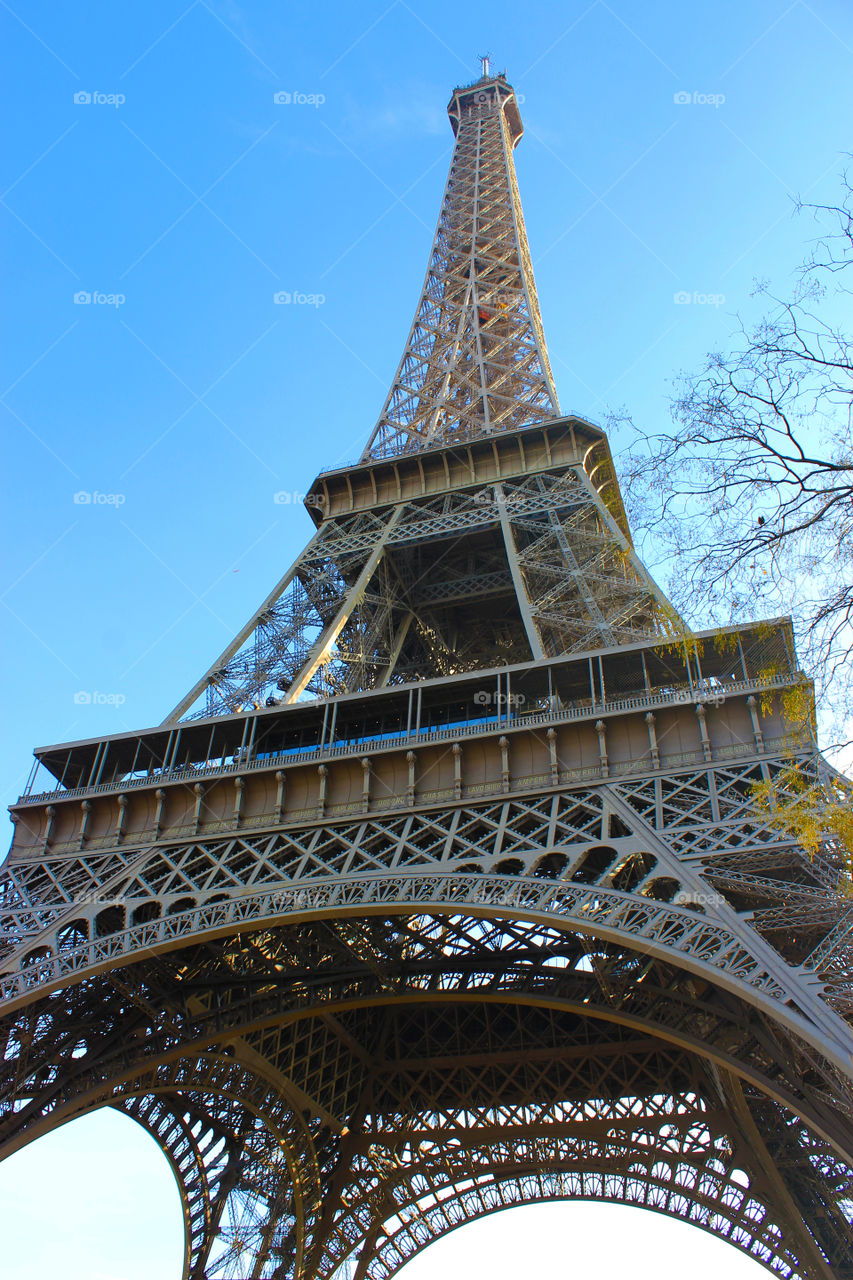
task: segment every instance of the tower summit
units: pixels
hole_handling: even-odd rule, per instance
[[[605,434],[588,421],[561,418],[550,369],[513,161],[523,129],[514,91],[503,74],[489,75],[453,91],[448,111],[456,142],[424,285],[403,355],[377,424],[358,465],[318,476],[308,504],[318,532],[261,607],[172,712],[172,719],[377,688],[679,633],[679,620],[635,553]]]
[[[363,457],[387,457],[437,443],[459,441],[559,417],[559,409],[548,358],[513,162],[513,150],[524,132],[514,92],[503,74],[492,76],[483,57],[484,75],[477,82],[454,91],[448,110],[456,141],[429,265],[415,319],[389,395]]]
[[[644,1206],[702,1226],[788,1280],[853,1279],[853,930],[845,855],[830,832],[811,855],[754,800],[755,785],[823,775],[811,729],[789,715],[812,695],[797,664],[789,618],[693,634],[676,615],[635,553],[605,434],[591,422],[560,414],[548,361],[511,154],[523,131],[513,88],[484,61],[481,79],[454,91],[448,109],[456,143],[424,287],[394,384],[360,461],[316,477],[307,505],[316,529],[306,548],[227,648],[159,727],[38,749],[27,790],[13,807],[14,843],[0,874],[0,1157],[87,1111],[109,1104],[136,1118],[166,1153],[180,1186],[185,1225],[184,1280],[388,1280],[419,1250],[457,1225],[500,1208],[542,1200],[591,1199]]]

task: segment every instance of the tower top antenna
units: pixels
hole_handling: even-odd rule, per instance
[[[480,55],[482,78],[488,78],[490,74],[490,56],[488,53],[484,55]]]

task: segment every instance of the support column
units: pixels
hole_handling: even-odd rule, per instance
[[[507,511],[507,498],[502,484],[495,484],[494,489],[494,499],[498,514],[508,562],[519,608],[533,659],[539,661],[545,656],[541,640],[534,620],[526,584],[521,570],[513,531]]]
[[[711,747],[707,729],[705,706],[701,702],[696,704],[695,709],[698,720],[702,751],[705,761],[710,762],[712,757],[711,752]]]
[[[196,835],[200,827],[202,802],[204,794],[204,788],[202,784],[198,782],[193,785],[193,792],[195,797],[194,810],[194,826]]]
[[[240,825],[242,812],[245,786],[245,780],[240,777],[234,778],[235,795],[233,813],[235,827]]]
[[[126,817],[128,805],[128,797],[122,793],[117,796],[118,812],[115,833],[116,840],[120,842],[124,834],[126,823]]]
[[[80,829],[80,847],[82,848],[88,837],[88,828],[92,806],[90,801],[84,799],[81,804],[82,815]]]
[[[754,695],[750,695],[747,699],[747,704],[750,714],[756,749],[760,753],[764,753],[764,739],[759,718],[757,704],[757,700]]]
[[[501,736],[499,740],[499,745],[501,753],[501,790],[505,793],[510,792],[509,748],[508,738]]]
[[[598,736],[600,764],[602,776],[605,778],[609,777],[609,767],[606,746],[606,728],[605,724],[602,720],[598,720],[595,725],[595,729]]]
[[[282,701],[285,705],[294,703],[304,691],[316,671],[327,658],[334,644],[363,595],[383,555],[390,535],[403,516],[403,505],[397,507],[387,520],[384,528],[353,586],[349,589],[333,620],[323,631],[312,647],[302,668],[294,678]]]
[[[649,711],[644,718],[647,726],[651,755],[653,766],[656,770],[660,768],[660,754],[656,734],[656,719],[653,712]]]
[[[557,736],[554,727],[549,727],[546,733],[549,751],[550,777],[551,785],[556,786],[559,782],[559,775],[556,742]]]
[[[159,837],[161,831],[163,812],[166,796],[165,790],[158,788],[155,792],[157,803],[155,814],[155,838]]]

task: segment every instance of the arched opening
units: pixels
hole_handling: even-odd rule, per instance
[[[101,938],[122,930],[125,926],[125,911],[123,907],[114,903],[98,913],[95,919],[95,936]]]
[[[76,946],[87,941],[89,933],[88,922],[82,918],[68,923],[57,931],[57,943],[60,948]]]
[[[540,877],[554,879],[558,878],[568,864],[568,856],[553,852],[539,859],[533,869],[533,874]]]
[[[496,874],[509,876],[522,874],[524,870],[524,863],[520,859],[514,858],[507,858],[496,863],[494,869]]]
[[[168,1163],[148,1134],[130,1118],[107,1107],[61,1127],[0,1164],[0,1228],[4,1229],[4,1280],[22,1280],[61,1275],[67,1280],[92,1280],[93,1276],[121,1276],[123,1280],[181,1280],[183,1227],[179,1195]],[[577,1201],[562,1201],[511,1208],[473,1221],[436,1240],[400,1270],[399,1280],[468,1280],[471,1275],[489,1274],[490,1280],[517,1280],[518,1275],[564,1275],[570,1249],[572,1274],[593,1274],[600,1280],[682,1280],[685,1272],[694,1280],[759,1280],[767,1271],[735,1247],[689,1223],[633,1206]],[[44,1230],[46,1205],[49,1209],[50,1231]]]
[[[585,884],[596,884],[618,857],[617,851],[609,846],[598,846],[588,850],[580,863],[571,875],[572,881]]]
[[[194,909],[196,905],[195,899],[191,897],[185,897],[172,902],[167,910],[167,915],[174,915]]]
[[[184,1229],[180,1196],[169,1162],[148,1133],[136,1121],[108,1106],[66,1124],[0,1162],[0,1228],[3,1238],[3,1280],[40,1280],[62,1275],[65,1280],[91,1280],[95,1277],[119,1277],[123,1280],[180,1280],[183,1265]]]
[[[682,1280],[686,1273],[693,1280],[758,1280],[768,1274],[764,1267],[732,1245],[691,1224],[634,1206],[575,1201],[563,1201],[512,1208],[488,1215],[446,1234],[418,1254],[397,1273],[400,1280],[469,1280],[470,1276],[487,1274],[491,1280],[516,1280],[519,1275],[537,1276],[592,1275],[601,1280]]]
[[[651,881],[642,891],[642,895],[657,901],[668,903],[673,901],[680,888],[680,882],[672,877],[662,876]]]
[[[132,917],[132,922],[134,925],[147,923],[159,917],[160,911],[160,906],[158,902],[153,901],[144,903],[133,910]]]
[[[654,870],[657,860],[652,854],[645,852],[635,852],[628,855],[611,874],[611,883],[613,888],[626,892],[630,892]]]

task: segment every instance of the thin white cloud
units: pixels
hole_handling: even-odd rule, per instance
[[[385,143],[401,138],[410,140],[419,137],[445,134],[449,127],[446,112],[442,106],[442,93],[431,86],[418,84],[399,87],[382,101],[360,101],[348,96],[340,120],[341,126],[350,137],[366,143],[370,141]]]

